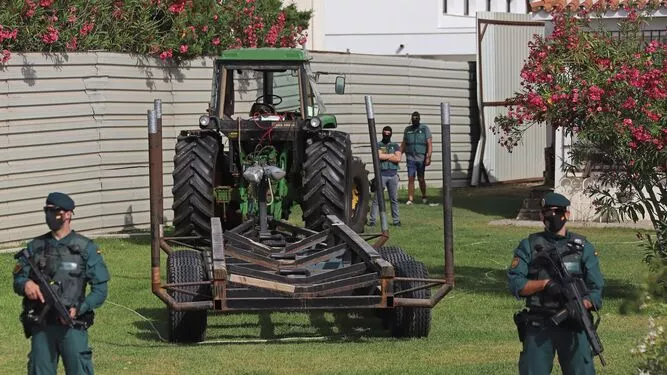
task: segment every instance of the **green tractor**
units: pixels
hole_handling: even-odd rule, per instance
[[[364,163],[352,154],[350,135],[337,129],[337,118],[327,112],[318,91],[316,80],[319,75],[311,71],[309,54],[305,50],[269,48],[227,50],[215,62],[210,104],[206,114],[199,117],[199,129],[180,131],[175,149],[173,177],[173,203],[175,236],[211,237],[211,217],[220,217],[225,230],[236,227],[250,217],[257,216],[261,208],[259,195],[266,199],[266,214],[277,220],[288,219],[294,204],[300,205],[306,229],[323,230],[327,215],[336,215],[351,228],[359,233],[363,231],[370,201],[368,174]],[[243,175],[254,171],[284,173],[284,178],[270,179],[268,186],[253,184]],[[336,94],[344,93],[345,78],[339,75],[336,79]]]

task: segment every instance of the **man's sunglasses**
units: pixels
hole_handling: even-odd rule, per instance
[[[45,213],[52,212],[65,211],[61,208],[56,206],[44,206],[43,209]]]

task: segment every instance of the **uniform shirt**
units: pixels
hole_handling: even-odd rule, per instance
[[[405,142],[405,148],[406,160],[423,161],[425,160],[426,152],[428,151],[427,140],[433,138],[429,128],[426,124],[420,123],[416,128],[409,124],[404,130],[403,142]],[[413,137],[418,144],[416,145],[408,142],[408,137]]]
[[[581,259],[582,271],[584,280],[589,290],[589,296],[596,309],[600,309],[602,305],[602,291],[604,284],[604,280],[600,270],[599,261],[597,254],[590,242],[586,240],[584,243],[584,249]],[[510,292],[518,299],[523,298],[518,294],[525,286],[528,280],[528,271],[529,265],[532,259],[532,252],[528,238],[521,241],[514,252],[514,257],[507,274],[509,287]],[[546,231],[543,234],[547,241],[557,246],[565,245],[571,238],[570,232],[567,232],[565,237]]]
[[[387,160],[382,160],[380,164],[381,164],[381,175],[390,177],[396,175],[399,168],[399,163]],[[378,150],[385,154],[393,155],[395,152],[400,151],[400,147],[397,143],[391,142],[386,144],[382,142],[377,142]]]
[[[107,283],[110,278],[106,265],[97,246],[94,242],[89,241],[84,251],[87,253],[87,259],[84,277],[86,282],[90,285],[90,291],[83,301],[77,308],[77,314],[81,315],[87,312],[95,309],[102,305],[106,298],[108,293],[108,288]],[[15,269],[13,286],[16,293],[21,296],[25,296],[24,290],[25,284],[29,279],[31,268],[25,259],[20,258]],[[39,237],[55,248],[60,245],[68,246],[74,237],[76,232],[72,231],[61,240],[57,240],[49,233]],[[32,240],[27,246],[28,252],[34,256]]]

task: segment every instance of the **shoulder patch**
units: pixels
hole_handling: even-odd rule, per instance
[[[21,264],[19,263],[17,263],[14,268],[13,270],[13,274],[18,274],[22,269],[23,268]]]
[[[518,256],[515,256],[512,261],[511,266],[511,268],[515,268],[519,265],[520,259]]]

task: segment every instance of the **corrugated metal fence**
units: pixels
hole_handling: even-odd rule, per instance
[[[41,209],[48,191],[62,191],[71,194],[76,201],[75,228],[83,232],[107,233],[145,228],[149,221],[146,111],[157,97],[163,101],[165,207],[171,207],[172,164],[174,139],[181,129],[195,128],[198,116],[206,110],[210,94],[212,69],[212,59],[198,59],[176,67],[155,59],[100,52],[64,56],[36,54],[16,55],[0,70],[0,245],[7,245],[30,238],[45,231]],[[320,75],[320,86],[328,111],[336,114],[343,130],[352,133],[355,153],[370,161],[363,95],[373,95],[378,126],[391,125],[395,131],[394,140],[398,142],[413,110],[421,111],[423,122],[430,124],[434,135],[434,158],[426,176],[432,186],[441,186],[439,103],[443,100],[452,104],[453,173],[456,186],[466,185],[471,157],[471,107],[474,101],[469,63],[449,62],[413,58],[321,53],[314,53],[313,70],[346,74],[346,95],[334,95],[334,75]],[[169,209],[165,214],[169,221],[173,215]],[[401,179],[406,180],[404,168]]]

